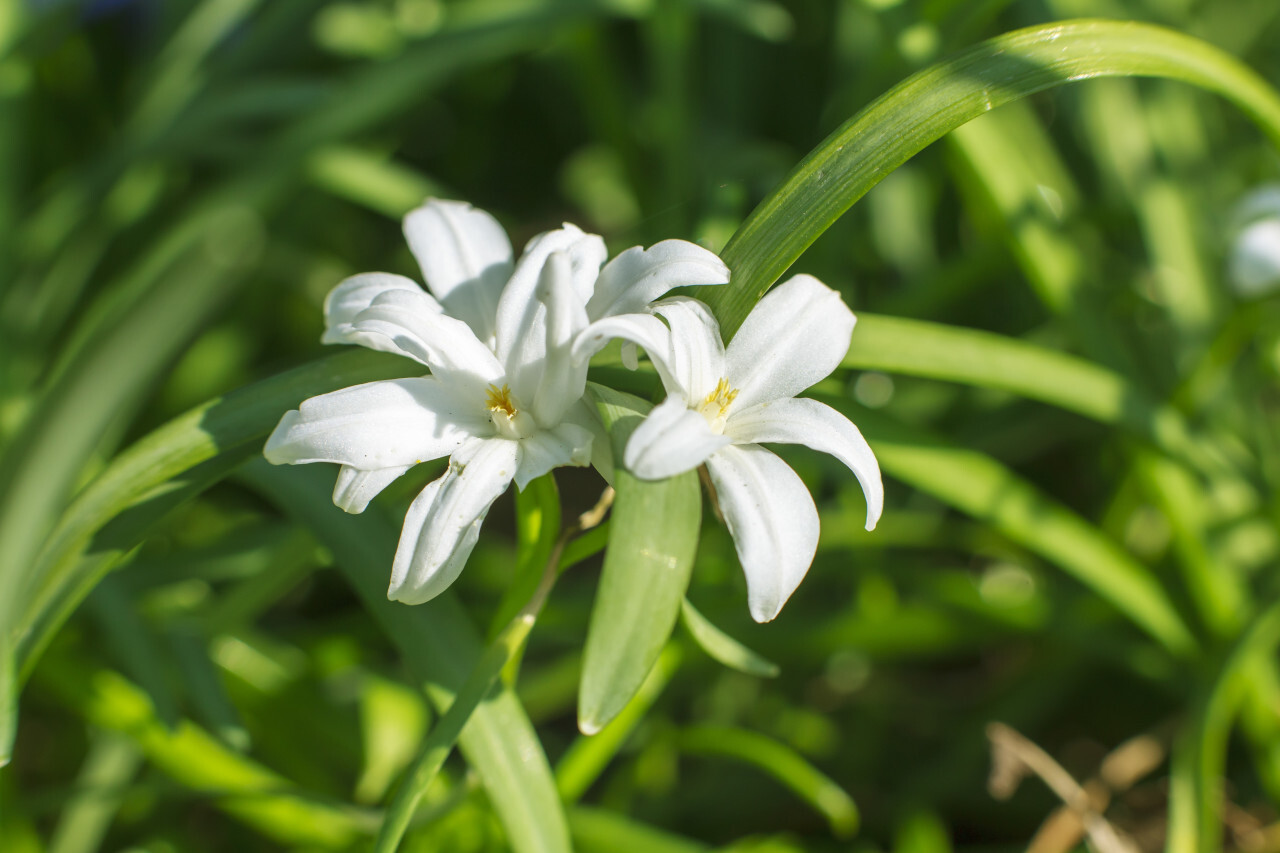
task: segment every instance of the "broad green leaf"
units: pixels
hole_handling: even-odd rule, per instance
[[[243,470],[248,481],[306,527],[333,553],[337,567],[400,652],[405,664],[438,710],[447,714],[485,650],[476,630],[455,598],[448,592],[423,605],[409,606],[387,600],[387,588],[399,530],[372,506],[361,515],[348,515],[332,505],[330,498],[334,473],[323,466],[272,467],[257,459]],[[518,853],[568,853],[569,843],[563,810],[540,742],[513,691],[502,685],[474,710],[458,740],[463,753],[481,778],[506,831],[510,845]]]
[[[847,838],[855,833],[859,824],[859,814],[854,801],[839,785],[816,768],[797,752],[780,742],[755,731],[721,726],[704,725],[687,728],[679,734],[678,743],[683,751],[697,755],[732,758],[755,766],[785,785],[826,818],[833,833],[838,837]]]
[[[865,108],[821,142],[752,213],[720,254],[733,273],[731,284],[700,292],[719,318],[726,338],[730,337],[767,288],[854,202],[910,157],[955,128],[1000,105],[1069,82],[1105,76],[1156,76],[1187,82],[1219,94],[1236,104],[1280,145],[1280,96],[1259,76],[1230,55],[1203,41],[1148,24],[1101,20],[1077,20],[1019,30],[994,38],[915,74]]]
[[[778,665],[764,658],[721,630],[696,609],[686,597],[681,604],[681,619],[686,628],[697,643],[709,656],[726,666],[751,675],[768,678],[776,677],[780,671]]]
[[[617,494],[612,510],[608,547],[586,638],[578,714],[579,730],[594,735],[619,713],[638,691],[672,633],[689,580],[696,551],[701,517],[701,496],[696,473],[691,471],[665,480],[649,482],[634,477],[620,464],[626,441],[649,407],[642,400],[596,384],[588,387],[611,437],[615,463],[614,484]]]

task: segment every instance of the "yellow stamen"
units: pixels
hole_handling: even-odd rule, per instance
[[[488,410],[496,412],[502,412],[509,418],[514,418],[517,411],[512,401],[509,385],[505,384],[500,389],[495,385],[490,384],[488,389],[486,403]]]
[[[730,387],[727,379],[721,378],[713,392],[707,395],[701,407],[702,411],[709,414],[708,408],[714,405],[719,407],[719,411],[715,413],[714,417],[725,417],[729,407],[738,396],[739,390]]]

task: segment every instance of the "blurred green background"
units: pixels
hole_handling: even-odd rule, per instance
[[[855,312],[967,327],[1080,358],[1176,418],[1191,438],[1166,442],[1142,431],[1147,418],[1046,405],[1000,381],[946,381],[947,348],[974,341],[923,336],[894,347],[884,324],[817,393],[843,402],[886,463],[887,509],[878,530],[862,532],[862,494],[848,472],[802,447],[781,452],[810,484],[822,514],[823,544],[807,579],[774,624],[752,624],[731,540],[708,511],[689,598],[712,622],[781,667],[773,680],[724,668],[681,631],[651,684],[651,707],[601,766],[577,775],[568,820],[577,850],[1021,851],[1062,801],[1034,778],[1003,800],[988,791],[991,721],[1009,724],[1102,798],[1094,804],[1143,851],[1163,848],[1178,764],[1167,756],[1188,731],[1221,741],[1222,765],[1194,769],[1221,793],[1226,848],[1280,851],[1280,715],[1280,679],[1270,653],[1251,660],[1238,730],[1216,716],[1214,686],[1252,614],[1266,611],[1278,592],[1280,303],[1233,296],[1225,271],[1239,198],[1280,175],[1280,155],[1226,103],[1182,84],[1131,79],[1084,82],[996,110],[930,148],[888,177],[811,247],[796,267],[839,289]],[[321,356],[322,298],[343,276],[376,269],[419,277],[397,223],[428,194],[467,200],[496,214],[517,244],[566,220],[603,235],[613,251],[678,236],[718,250],[753,207],[832,129],[902,79],[950,53],[1011,29],[1080,15],[1150,21],[1208,40],[1280,84],[1280,5],[1272,0],[404,0],[323,3],[0,0],[0,441],[4,447],[1,509],[17,531],[61,507],[123,447],[200,402]],[[172,512],[72,616],[28,675],[12,765],[0,772],[0,849],[6,851],[361,849],[389,790],[432,716],[397,650],[333,566],[334,552],[268,502],[252,476],[222,482]],[[580,655],[598,574],[595,560],[563,576],[531,640],[516,689],[553,766],[578,742],[574,716]],[[478,777],[455,755],[434,785],[405,849],[490,852],[509,844]],[[1148,569],[1200,640],[1198,655],[1171,655],[1087,583],[1098,540]],[[497,504],[456,594],[481,632],[493,621],[515,561],[513,497]],[[567,517],[592,505],[602,485],[593,471],[557,471]],[[374,503],[393,523],[440,463],[418,467]],[[963,450],[938,461],[900,453],[903,438]],[[289,470],[326,498],[335,472]],[[1017,375],[1029,362],[999,350],[988,372]],[[1085,849],[1070,826],[1036,850]],[[935,367],[911,368],[910,351],[939,348]],[[655,396],[653,377],[638,374],[634,390]]]

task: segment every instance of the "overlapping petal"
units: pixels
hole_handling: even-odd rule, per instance
[[[400,466],[366,471],[345,464],[340,469],[333,494],[333,503],[346,512],[356,514],[363,512],[371,500],[392,482],[406,472],[410,466]]]
[[[320,342],[327,344],[354,344],[377,350],[402,354],[400,348],[391,340],[380,334],[357,331],[352,324],[357,315],[369,307],[378,296],[390,290],[401,290],[422,293],[421,287],[415,282],[403,276],[386,273],[375,272],[358,274],[345,279],[330,291],[326,298],[324,308],[326,328]],[[419,310],[433,310],[436,314],[445,310],[433,299],[428,297],[419,304]]]
[[[518,442],[520,450],[515,480],[518,489],[523,490],[528,483],[557,467],[567,466],[582,467],[591,460],[594,435],[590,430],[577,424],[566,422]]]
[[[605,264],[600,273],[587,308],[588,316],[594,320],[614,315],[644,312],[649,304],[673,289],[686,286],[726,284],[730,278],[729,268],[714,253],[688,241],[669,238],[646,249],[638,246],[626,250]]]
[[[490,383],[500,382],[504,376],[503,368],[489,348],[479,340],[467,324],[448,315],[430,310],[433,298],[421,291],[392,290],[379,295],[371,306],[358,315],[352,325],[357,331],[378,334],[394,342],[400,352],[428,366],[436,375],[449,381],[460,379],[466,384],[481,388]]]
[[[517,470],[518,443],[506,438],[472,439],[454,454],[444,475],[427,486],[411,505],[407,513],[393,564],[388,598],[410,604],[423,603],[440,594],[454,581],[466,562],[477,540],[480,527],[492,503],[508,488]]]
[[[563,253],[568,259],[572,288],[584,305],[590,297],[601,265],[608,253],[600,236],[585,233],[567,222],[563,228],[536,236],[527,245],[503,293],[497,309],[495,345],[495,352],[502,363],[513,369],[521,365],[539,364],[545,355],[545,307],[537,297],[537,291],[547,259],[554,253]]]
[[[504,287],[513,270],[512,247],[504,230],[492,215],[465,202],[431,199],[405,216],[403,227],[405,236],[423,274],[427,287],[451,315],[467,323],[481,341],[492,341],[497,305]]]
[[[636,428],[627,442],[624,461],[628,469],[641,479],[661,479],[691,470],[706,461],[714,453],[729,445],[731,438],[714,433],[702,415],[688,408],[684,401],[674,395],[655,408]]]
[[[802,398],[792,398],[767,402],[736,412],[726,425],[726,433],[740,444],[781,443],[800,444],[834,456],[846,465],[857,477],[867,501],[866,530],[873,530],[883,510],[883,486],[879,465],[870,447],[856,426],[838,411],[818,401]]]
[[[745,408],[764,401],[792,397],[829,375],[846,355],[855,319],[837,292],[811,276],[797,275],[766,294],[749,315],[730,343],[725,354],[727,377],[739,393],[736,405]]]
[[[587,319],[584,303],[573,286],[570,258],[563,251],[550,254],[543,269],[536,295],[545,308],[545,356],[540,368],[536,387],[527,399],[532,399],[531,410],[534,418],[542,427],[550,427],[559,423],[565,411],[584,395],[587,377],[587,364],[573,359],[572,347],[576,337],[586,327]],[[529,381],[523,376],[513,377],[515,383]],[[517,387],[518,395],[523,390]]]
[[[716,491],[717,499],[746,577],[750,613],[757,622],[767,622],[774,618],[805,576],[816,552],[819,536],[819,520],[813,501],[803,482],[787,464],[773,453],[756,444],[727,446],[707,460],[707,469]]]
[[[296,410],[286,413],[265,444],[264,455],[273,464],[323,462],[335,462],[365,471],[402,467],[449,455],[470,436],[492,428],[469,411],[453,392],[432,377],[423,377],[366,383],[308,399]]]
[[[670,347],[665,355],[667,372],[689,404],[699,403],[710,394],[727,374],[726,353],[720,338],[718,322],[704,303],[688,297],[674,297],[655,304],[653,310],[666,320],[670,328]]]

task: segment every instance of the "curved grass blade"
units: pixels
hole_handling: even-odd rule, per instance
[[[911,76],[857,114],[818,145],[738,229],[720,254],[734,274],[730,285],[704,290],[698,295],[711,305],[729,339],[761,295],[839,216],[896,167],[950,131],[997,106],[1069,82],[1105,76],[1154,76],[1187,82],[1219,94],[1240,108],[1280,146],[1280,97],[1270,85],[1228,53],[1194,38],[1148,24],[1099,20],[1078,20],[1019,30],[995,38]]]
[[[1280,643],[1280,602],[1273,602],[1243,632],[1202,689],[1192,707],[1192,714],[1174,745],[1170,783],[1169,843],[1166,849],[1173,853],[1211,853],[1222,849],[1222,835],[1224,798],[1222,788],[1232,727],[1243,702],[1254,688],[1252,677],[1256,667],[1271,667],[1276,648]]]
[[[779,666],[761,656],[721,630],[696,609],[686,597],[681,604],[681,618],[684,625],[698,645],[713,659],[728,667],[750,675],[767,678],[776,677],[780,672]]]
[[[614,474],[615,499],[602,575],[590,619],[586,641],[578,713],[579,729],[585,734],[595,734],[617,715],[638,691],[672,633],[689,580],[696,551],[701,518],[701,496],[695,471],[658,481],[642,481],[617,464]],[[622,460],[626,440],[649,407],[640,399],[597,385],[588,387],[612,440],[615,460]]]
[[[689,728],[680,733],[678,744],[683,751],[698,755],[734,758],[757,767],[788,787],[826,818],[833,833],[839,838],[848,838],[856,832],[859,824],[859,813],[853,800],[841,787],[788,746],[757,732],[738,728],[704,725]]]
[[[643,851],[647,853],[707,853],[713,849],[707,844],[669,833],[647,824],[640,823],[609,810],[579,806],[569,812],[569,824],[576,847],[581,853],[616,853],[620,851]]]
[[[166,424],[121,453],[78,497],[62,516],[30,572],[39,580],[19,615],[15,633],[18,667],[26,674],[51,635],[106,571],[140,542],[146,528],[178,502],[212,484],[233,466],[254,453],[283,413],[311,396],[358,383],[407,375],[415,366],[395,357],[364,350],[353,350],[321,359],[204,404]]]

